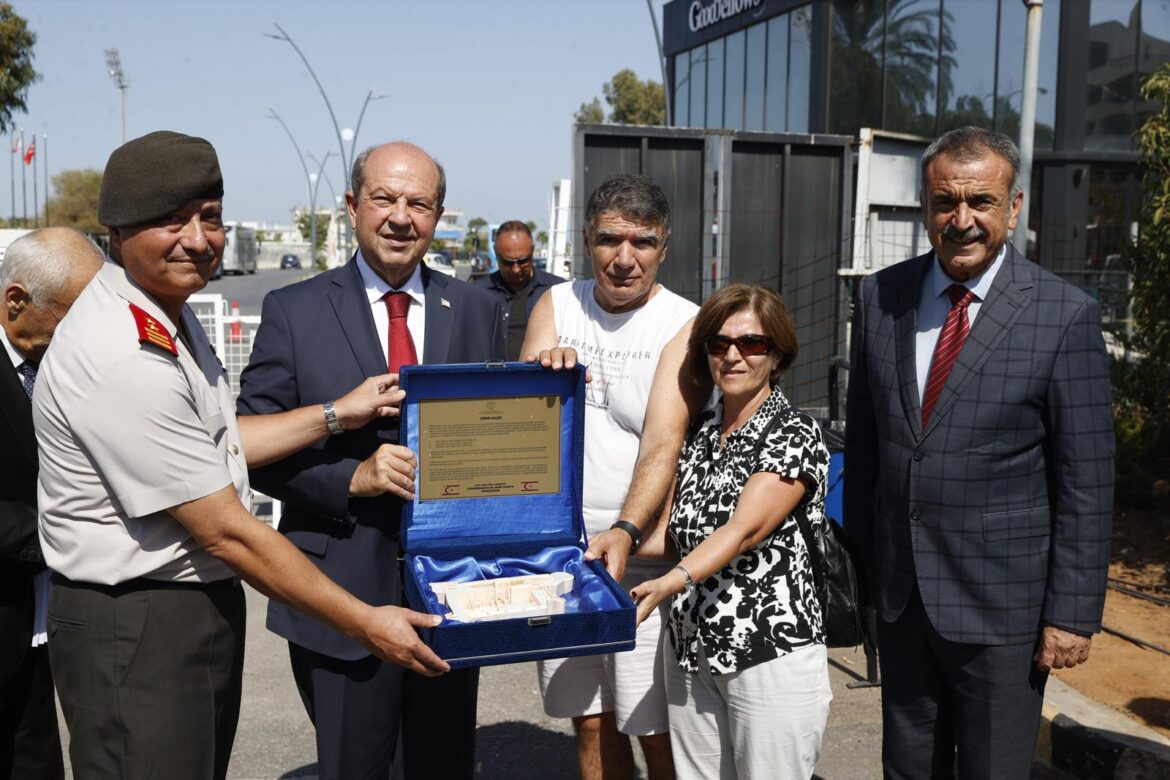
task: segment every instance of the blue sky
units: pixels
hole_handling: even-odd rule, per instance
[[[289,223],[291,209],[307,202],[305,178],[292,144],[277,122],[264,117],[270,107],[280,114],[302,146],[319,158],[333,151],[325,169],[338,194],[342,187],[336,133],[309,73],[287,43],[263,37],[278,22],[305,53],[329,95],[340,126],[353,126],[368,90],[387,97],[369,103],[357,147],[400,138],[418,143],[439,158],[449,174],[447,206],[493,221],[519,217],[545,226],[552,181],[571,175],[571,119],[579,104],[601,94],[601,84],[625,66],[646,77],[661,81],[652,25],[645,0],[406,0],[309,2],[260,0],[180,2],[166,0],[17,0],[13,4],[38,36],[34,65],[43,78],[30,89],[27,114],[16,118],[16,124],[47,139],[49,174],[72,168],[101,168],[121,138],[118,91],[104,69],[104,49],[118,47],[129,87],[126,97],[128,138],[163,128],[204,136],[217,146],[225,178],[227,218]],[[0,215],[10,212],[9,187],[0,187]],[[321,183],[318,206],[331,199],[328,183]],[[653,0],[660,20],[662,0]]]

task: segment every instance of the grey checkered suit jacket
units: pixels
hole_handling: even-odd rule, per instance
[[[1010,247],[926,427],[922,427],[915,358],[916,306],[933,253],[913,258],[863,279],[855,302],[846,431],[845,523],[871,573],[875,605],[882,620],[893,621],[901,614],[916,582],[927,614],[938,633],[952,641],[992,645],[1031,641],[1043,623],[1086,634],[1100,630],[1110,544],[1114,469],[1110,378],[1097,303],[1075,287],[1029,261]]]

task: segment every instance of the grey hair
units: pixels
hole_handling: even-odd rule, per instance
[[[585,211],[585,226],[588,235],[592,235],[599,217],[605,213],[614,213],[638,223],[661,226],[664,240],[669,238],[671,231],[671,221],[670,204],[662,188],[649,177],[630,174],[618,174],[608,178],[597,187],[590,196]]]
[[[51,238],[52,234],[65,228],[47,228],[33,231],[15,240],[7,249],[0,270],[0,290],[5,290],[14,283],[20,284],[28,293],[34,305],[43,306],[63,291],[78,263],[76,257]],[[99,263],[105,262],[105,255],[92,239],[77,231],[70,231],[85,242],[92,251],[95,260]]]
[[[1020,157],[1015,143],[1006,135],[987,129],[970,126],[965,126],[951,130],[937,138],[924,152],[921,159],[921,192],[925,203],[927,190],[927,169],[934,160],[941,156],[949,156],[958,162],[969,163],[984,159],[990,153],[998,156],[1010,165],[1012,172],[1012,180],[1009,198],[1013,200],[1022,190],[1020,179]]]
[[[351,171],[351,183],[350,190],[356,198],[365,182],[365,166],[371,153],[378,148],[387,144],[379,144],[365,148],[354,160]],[[442,209],[445,199],[447,184],[445,169],[436,158],[424,151],[436,167],[438,174],[437,198],[436,207]]]

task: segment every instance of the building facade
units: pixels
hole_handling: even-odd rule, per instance
[[[753,131],[857,135],[863,127],[934,137],[956,126],[974,125],[997,129],[1015,138],[1019,133],[1026,9],[1019,0],[674,0],[664,7],[664,52],[667,58],[671,125],[678,127],[720,128]],[[1140,82],[1170,59],[1170,2],[1166,0],[1048,0],[1044,2],[1029,231],[1031,255],[1042,264],[1100,293],[1108,317],[1125,313],[1112,304],[1123,297],[1122,247],[1135,228],[1141,177],[1133,133],[1156,107],[1141,101]]]

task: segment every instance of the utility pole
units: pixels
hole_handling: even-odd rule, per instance
[[[108,75],[112,78],[120,94],[121,114],[121,134],[122,144],[126,144],[126,90],[128,86],[122,66],[118,48],[105,49],[105,56]]]
[[[1028,225],[1036,108],[1043,0],[1023,0],[1027,12],[1019,143],[1020,163],[1020,182],[1023,193],[1023,200],[1019,217],[1013,237],[1013,245],[1022,255],[1026,255],[1028,236]]]

